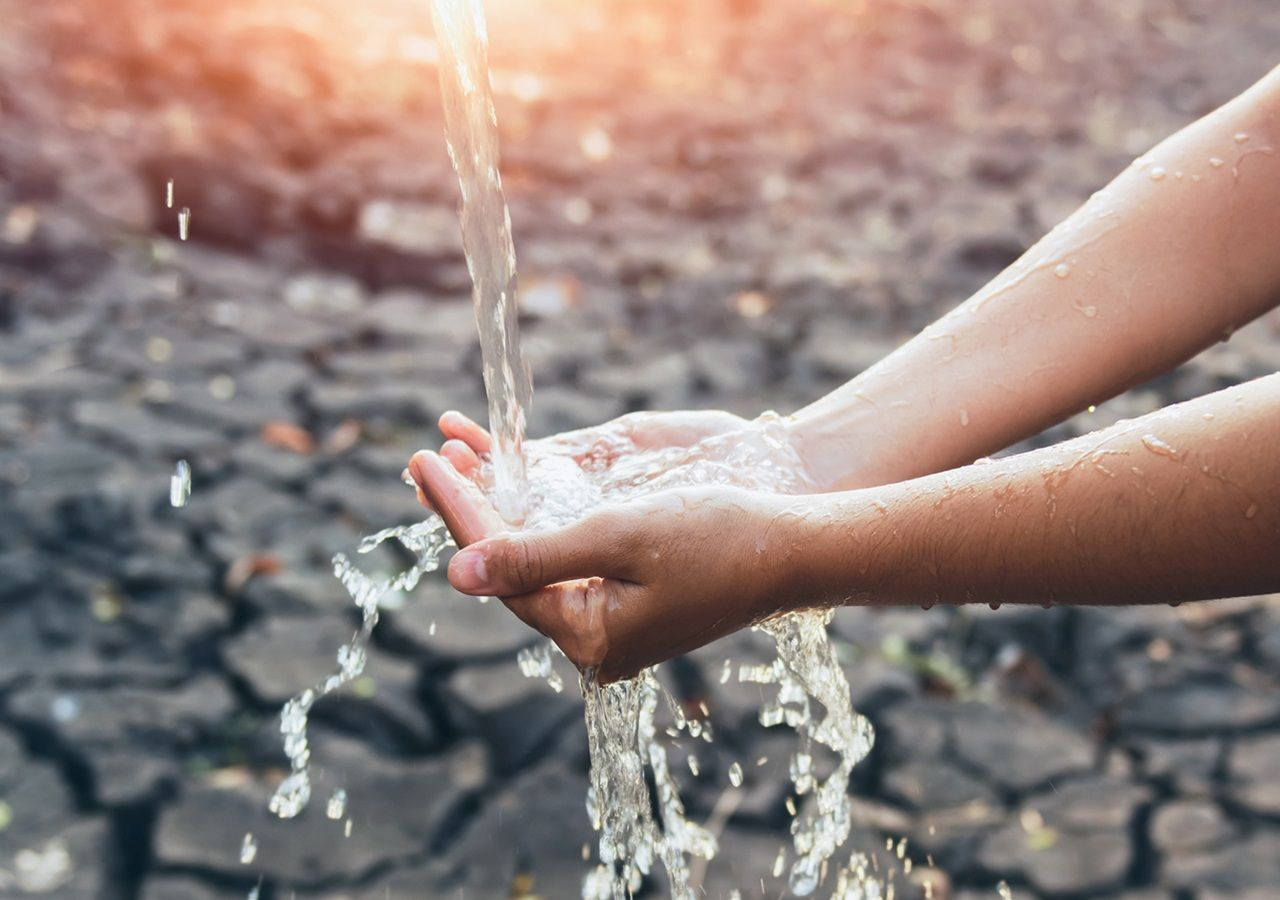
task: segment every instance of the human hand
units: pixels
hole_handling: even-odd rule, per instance
[[[409,466],[416,482],[440,512],[462,548],[449,565],[449,580],[461,593],[498,596],[521,619],[556,642],[568,658],[582,669],[593,668],[601,683],[622,678],[794,606],[805,593],[789,563],[803,543],[804,518],[794,497],[716,485],[668,491],[600,507],[572,525],[541,532],[504,533],[505,526],[476,486],[433,453],[417,453]]]
[[[523,448],[530,470],[567,459],[607,494],[618,484],[634,488],[644,485],[646,491],[700,480],[689,471],[701,464],[730,464],[741,486],[800,493],[813,489],[806,463],[787,446],[766,448],[760,436],[778,417],[747,420],[725,411],[640,412],[628,414],[606,423],[527,442]],[[492,469],[486,465],[493,442],[487,430],[460,412],[447,411],[438,422],[445,439],[439,452],[459,474],[472,480],[487,493],[492,489]],[[430,507],[430,500],[419,491],[419,499]],[[775,436],[787,434],[784,429],[774,428]],[[767,466],[768,471],[752,471]]]

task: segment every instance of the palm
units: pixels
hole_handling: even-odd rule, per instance
[[[642,469],[654,476],[682,463],[691,449],[710,438],[731,435],[750,427],[748,421],[726,411],[648,412],[628,414],[601,425],[566,432],[526,443],[524,453],[534,463],[553,458],[570,459],[595,479],[607,478],[609,472],[623,463],[628,471]],[[461,413],[450,412],[441,417],[440,428],[446,439],[440,452],[458,472],[482,484],[489,476],[488,468],[482,465],[491,448],[491,437],[485,429]]]

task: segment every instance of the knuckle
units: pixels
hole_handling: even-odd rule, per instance
[[[544,569],[543,555],[540,543],[527,539],[508,544],[506,561],[508,570],[519,584],[541,586],[541,580]]]

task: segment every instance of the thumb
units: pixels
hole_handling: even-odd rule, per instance
[[[609,575],[616,566],[615,554],[607,550],[614,543],[603,539],[598,532],[592,533],[579,524],[543,533],[498,536],[472,544],[456,554],[448,567],[448,577],[454,588],[463,593],[481,596],[511,597],[535,591],[549,585],[578,578]]]

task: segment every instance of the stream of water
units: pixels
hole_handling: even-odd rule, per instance
[[[779,417],[767,413],[742,433],[709,439],[695,446],[627,459],[596,472],[557,455],[523,452],[524,419],[533,390],[521,352],[517,320],[516,265],[509,216],[498,171],[497,127],[489,80],[484,15],[480,0],[431,0],[438,43],[447,140],[461,190],[460,216],[467,261],[472,278],[494,446],[491,501],[507,521],[533,530],[567,524],[597,505],[683,485],[720,483],[792,494],[805,490],[802,468],[784,437]],[[678,785],[666,761],[670,733],[690,741],[711,739],[709,723],[687,717],[650,669],[635,678],[602,686],[584,674],[581,683],[591,763],[587,808],[598,834],[598,864],[584,876],[583,897],[589,900],[626,900],[661,860],[674,898],[692,900],[690,857],[711,858],[717,852],[716,836],[686,816]],[[871,725],[851,708],[849,687],[826,634],[830,612],[813,611],[786,615],[759,626],[775,641],[777,656],[771,664],[740,666],[738,679],[775,688],[759,717],[763,726],[790,726],[800,737],[790,765],[794,809],[788,881],[793,894],[806,897],[826,883],[838,897],[879,898],[879,886],[860,853],[839,858],[852,828],[847,786],[852,769],[872,749]],[[335,571],[361,613],[361,627],[338,652],[338,671],[285,704],[280,726],[292,770],[271,798],[270,809],[284,819],[297,815],[310,801],[308,717],[315,702],[361,674],[382,597],[412,589],[421,577],[435,570],[450,541],[441,521],[433,516],[416,525],[382,531],[364,540],[361,553],[394,538],[414,555],[415,564],[395,577],[371,578],[341,554],[334,561]],[[521,654],[519,665],[526,676],[547,678],[557,690],[563,687],[553,669],[554,647],[543,645]]]

